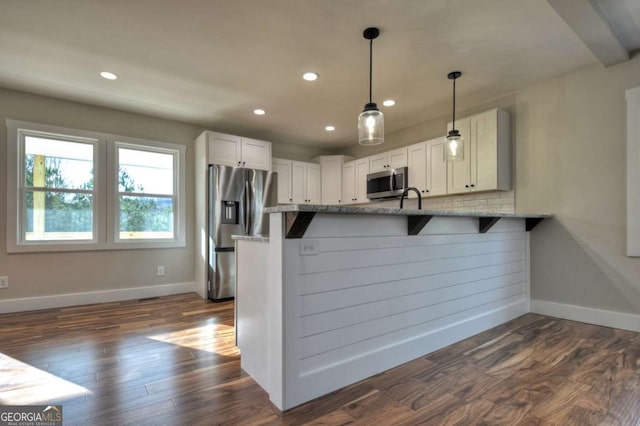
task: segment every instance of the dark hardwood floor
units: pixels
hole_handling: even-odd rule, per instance
[[[636,425],[640,423],[640,336],[635,333],[530,314],[281,414],[271,405],[265,392],[239,368],[239,351],[234,347],[233,302],[217,303],[204,302],[195,293],[154,299],[0,315],[0,405],[62,403],[65,424],[109,425],[132,424],[188,425],[341,424],[385,425],[447,424],[526,425],[548,424],[567,425]]]

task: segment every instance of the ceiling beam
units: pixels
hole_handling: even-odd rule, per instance
[[[609,66],[629,60],[629,53],[618,39],[605,18],[600,11],[595,8],[590,1],[584,0],[547,0],[547,2],[574,32],[600,62],[605,66]]]

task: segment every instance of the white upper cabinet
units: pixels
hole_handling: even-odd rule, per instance
[[[342,177],[342,203],[347,204],[365,203],[369,201],[366,196],[366,186],[367,182],[366,177],[369,172],[370,158],[365,158],[344,163]]]
[[[370,161],[366,158],[364,159],[360,159],[355,161],[355,187],[356,191],[355,196],[355,203],[365,203],[369,202],[367,195],[367,176],[370,172]]]
[[[298,204],[320,204],[321,200],[321,191],[320,168],[318,164],[295,161],[291,161],[292,166],[291,171],[291,198],[293,203]]]
[[[318,164],[309,163],[307,166],[307,180],[306,184],[307,188],[307,202],[313,204],[321,204],[321,170]]]
[[[356,189],[355,185],[356,181],[355,166],[356,161],[352,161],[344,163],[342,171],[342,193],[341,198],[344,204],[352,204],[356,202]]]
[[[441,137],[425,142],[426,152],[426,162],[427,166],[426,175],[426,184],[427,196],[447,195],[447,164],[444,160],[444,154],[443,150],[444,146],[444,137]]]
[[[465,140],[464,153],[464,161],[454,161],[448,163],[447,185],[449,194],[463,193],[472,191],[511,190],[510,152],[510,129],[509,116],[507,112],[499,109],[493,109],[461,120],[456,122],[456,126]],[[451,129],[451,122],[447,128]]]
[[[265,170],[271,170],[271,143],[264,141],[209,131],[205,131],[208,147],[208,158],[209,164],[216,164]]]
[[[371,173],[391,168],[407,167],[407,147],[403,147],[398,149],[375,155],[369,157],[370,163],[370,171]]]
[[[342,195],[343,179],[342,175],[344,162],[352,158],[341,155],[332,155],[330,156],[320,156],[319,158],[321,173],[321,196],[322,204],[334,205],[337,204],[342,204]],[[346,202],[349,203],[348,199]]]
[[[292,161],[274,158],[273,161],[273,171],[277,173],[277,194],[278,192],[277,200],[278,204],[289,204],[293,202],[292,193]]]
[[[241,145],[241,155],[242,167],[254,169],[267,170],[271,170],[271,143],[269,142],[254,139],[242,138]]]
[[[443,159],[443,137],[412,145],[408,147],[408,166],[409,178],[408,182],[409,186],[417,188],[424,198],[425,197],[447,194],[447,175],[446,163]],[[413,191],[408,193],[409,198],[417,198]]]
[[[426,142],[420,142],[422,143],[415,144],[408,147],[408,184],[410,187],[414,187],[419,190],[423,197],[426,195],[427,183],[427,172],[426,149]],[[411,198],[415,198],[418,196],[412,191],[407,194]]]

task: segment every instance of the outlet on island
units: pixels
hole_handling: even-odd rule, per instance
[[[319,242],[315,240],[304,240],[300,241],[300,255],[317,255],[318,253],[318,248]]]
[[[5,289],[9,287],[9,280],[8,276],[0,276],[0,289]]]
[[[165,274],[165,270],[164,266],[157,266],[157,276],[164,276]]]

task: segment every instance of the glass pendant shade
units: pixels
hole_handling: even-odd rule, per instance
[[[358,142],[362,145],[378,145],[384,143],[384,117],[382,112],[378,110],[376,104],[367,104],[358,118]]]
[[[448,135],[445,139],[443,152],[444,154],[444,161],[464,161],[464,140],[460,134],[457,130],[451,130]]]

